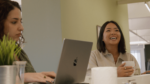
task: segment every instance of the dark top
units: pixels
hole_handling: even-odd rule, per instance
[[[27,55],[24,51],[25,50],[21,50],[21,52],[19,58],[20,61],[26,61],[27,62],[26,65],[25,69],[25,73],[31,72],[35,73],[33,72],[36,72],[33,67]],[[32,83],[35,84],[43,84],[41,83]],[[29,83],[25,83],[23,84],[27,84]]]
[[[36,72],[33,67],[27,55],[24,51],[25,50],[21,50],[21,52],[19,58],[21,61],[26,61],[27,62],[26,65],[25,69],[25,73],[30,72]]]

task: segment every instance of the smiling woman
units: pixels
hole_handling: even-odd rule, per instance
[[[101,28],[99,33],[99,37],[97,43],[97,50],[92,51],[91,54],[88,67],[87,71],[87,75],[91,75],[91,68],[96,67],[109,66],[118,67],[117,69],[117,73],[118,77],[125,77],[129,76],[134,72],[133,67],[124,67],[125,63],[123,64],[122,65],[122,61],[134,61],[136,65],[135,69],[140,69],[138,64],[136,60],[133,55],[129,54],[131,53],[126,53],[125,43],[124,36],[119,25],[114,21],[108,21],[104,23]],[[136,73],[136,70],[134,74],[139,74],[141,73]]]

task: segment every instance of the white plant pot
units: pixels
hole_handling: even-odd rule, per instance
[[[6,66],[8,65],[4,66],[0,66],[0,84],[15,84],[16,82],[16,74],[17,70],[16,66],[12,65],[8,66],[10,65]]]

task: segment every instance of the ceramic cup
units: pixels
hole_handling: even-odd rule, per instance
[[[124,67],[128,66],[132,66],[134,70],[133,74],[129,76],[134,76],[135,69],[135,65],[134,61],[123,61],[122,64],[125,63],[126,63]]]

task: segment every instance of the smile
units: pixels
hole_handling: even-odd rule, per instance
[[[116,38],[118,37],[112,37],[109,39],[114,40],[118,39]]]

